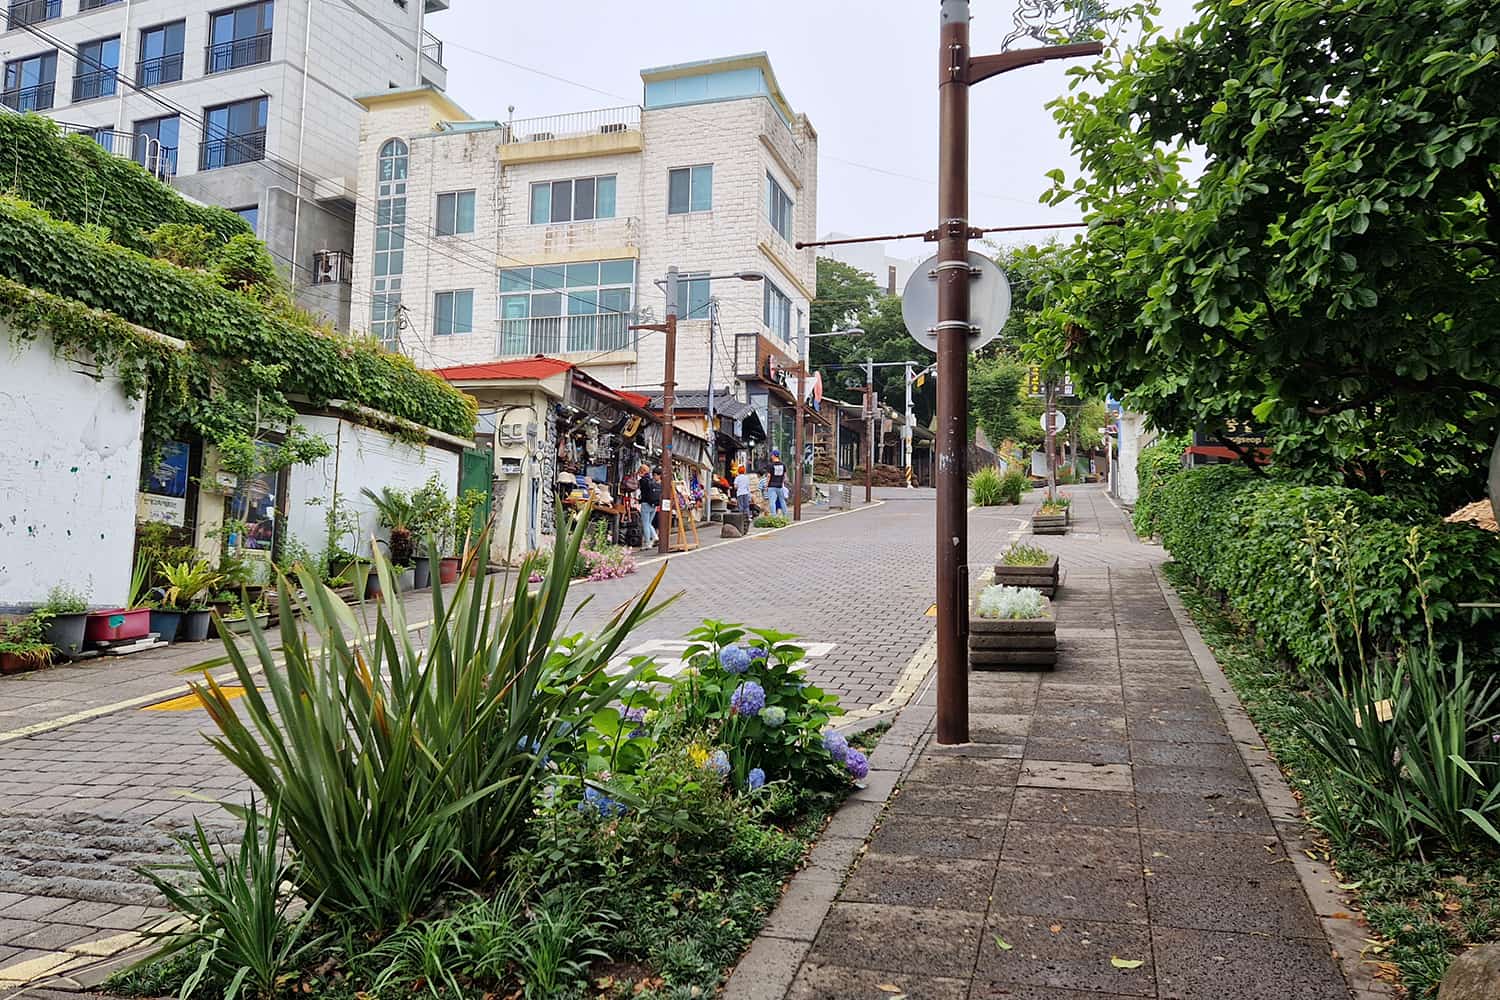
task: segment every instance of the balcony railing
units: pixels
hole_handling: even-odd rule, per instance
[[[637,106],[622,107],[519,120],[508,123],[502,131],[502,143],[517,143],[640,130],[641,107]]]
[[[153,86],[182,80],[184,58],[181,52],[138,61],[136,69],[136,83],[141,86]]]
[[[178,154],[178,147],[161,145],[158,140],[142,135],[135,137],[136,147],[134,159],[160,180],[168,181],[177,174]]]
[[[80,12],[84,12],[108,6],[122,2],[122,0],[81,0],[80,7]]]
[[[443,66],[443,42],[431,33],[424,30],[421,51],[423,57],[430,60],[439,66]]]
[[[582,316],[533,317],[526,319],[501,319],[500,324],[500,342],[497,349],[500,356],[529,356],[537,354],[553,355],[571,352],[595,352],[630,349],[634,346],[633,331],[629,330],[631,319],[630,314],[609,312]]]
[[[199,169],[204,171],[263,160],[265,156],[266,130],[260,130],[256,132],[231,136],[205,142],[201,148]]]
[[[270,61],[271,53],[272,33],[267,32],[261,34],[208,46],[206,52],[206,74],[212,74]]]
[[[55,88],[54,82],[24,88],[8,89],[0,93],[0,102],[16,111],[23,112],[37,111],[50,109],[54,106]]]
[[[72,101],[78,102],[116,94],[117,90],[117,71],[113,68],[81,74],[74,77]]]
[[[16,28],[40,23],[61,17],[61,0],[22,0],[10,4],[8,8],[8,28]]]
[[[339,250],[319,250],[314,253],[311,284],[350,284],[352,280],[352,254]]]

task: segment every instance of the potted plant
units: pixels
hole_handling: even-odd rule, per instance
[[[1067,497],[1059,495],[1045,498],[1032,518],[1033,533],[1039,535],[1059,535],[1066,534],[1070,521],[1069,513],[1070,501]]]
[[[1049,601],[1037,589],[1000,586],[989,586],[980,591],[972,605],[969,622],[969,663],[973,669],[1050,669],[1055,666],[1057,656],[1056,623]]]
[[[34,614],[0,627],[0,674],[14,674],[36,669],[50,662],[51,646],[44,638],[45,622]]]
[[[998,585],[1033,588],[1049,598],[1054,597],[1059,581],[1059,558],[1040,547],[1018,543],[1012,545],[1004,552],[994,568],[994,583]]]
[[[117,608],[88,613],[85,626],[85,641],[112,642],[144,638],[152,631],[152,612],[145,602],[148,594],[151,561],[144,551],[137,559],[133,572],[126,607]]]
[[[269,626],[270,614],[263,601],[247,604],[240,604],[231,608],[229,612],[216,620],[216,628],[220,637],[232,634],[237,635],[249,634],[252,619],[261,630]]]
[[[168,584],[164,598],[164,612],[177,611],[181,617],[181,630],[183,641],[196,642],[206,640],[210,621],[210,612],[206,604],[207,597],[217,583],[218,571],[206,561],[201,559],[194,562],[162,566],[162,572]]]
[[[398,583],[399,589],[408,590],[414,586],[414,571],[412,567],[414,552],[414,537],[412,527],[415,511],[411,494],[386,486],[377,493],[368,488],[362,490],[363,495],[375,506],[381,526],[387,529],[390,561],[399,574]]]
[[[434,554],[441,555],[440,537],[446,534],[444,522],[450,517],[448,498],[435,472],[423,486],[412,494],[412,508],[411,529],[414,541],[413,568],[415,589],[423,589],[431,585],[431,565]]]
[[[33,613],[43,624],[45,641],[65,656],[72,658],[82,653],[87,616],[87,602],[83,596],[60,584],[50,590],[46,602]]]

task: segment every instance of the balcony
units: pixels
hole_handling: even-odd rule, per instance
[[[44,22],[61,17],[61,0],[22,0],[10,4],[8,8],[8,28],[13,29]]]
[[[443,67],[443,41],[424,29],[421,50],[422,57],[434,63],[439,67]]]
[[[114,95],[117,91],[117,71],[111,68],[87,73],[82,73],[74,77],[72,99],[75,103]]]
[[[618,250],[640,247],[639,221],[635,216],[564,223],[529,225],[506,225],[502,230],[503,252],[528,258],[585,251],[609,251],[609,257],[619,256]]]
[[[24,88],[8,89],[0,93],[0,103],[18,112],[27,112],[47,110],[54,106],[55,83],[47,83]]]
[[[136,81],[139,86],[148,87],[182,80],[184,59],[182,52],[148,59],[139,60],[136,67]]]
[[[353,270],[352,266],[353,258],[351,253],[339,250],[321,250],[314,253],[311,283],[315,285],[351,284]]]
[[[80,12],[85,12],[101,8],[123,2],[123,0],[81,0],[80,5]]]
[[[273,33],[267,32],[261,34],[207,46],[205,74],[213,74],[257,64],[270,62]]]
[[[502,162],[513,163],[575,158],[641,151],[642,147],[640,106],[622,107],[520,120],[508,123],[500,128],[500,158]]]
[[[629,329],[631,318],[629,314],[612,312],[589,315],[501,319],[497,354],[502,357],[520,357],[538,354],[555,355],[577,352],[596,353],[634,348],[634,332]]]
[[[263,128],[255,132],[231,136],[205,142],[201,148],[199,170],[204,171],[259,161],[265,158],[266,132]]]

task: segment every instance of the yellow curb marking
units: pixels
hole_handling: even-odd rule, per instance
[[[68,945],[66,951],[79,955],[102,958],[112,956],[137,945],[146,939],[142,934],[135,932],[124,932],[105,938]]]
[[[180,697],[144,706],[141,711],[164,711],[176,712],[200,710],[203,706],[196,694],[189,693]],[[243,697],[246,689],[238,684],[220,687],[227,699],[232,700]]]
[[[8,966],[0,969],[0,986],[8,987],[29,985],[44,977],[60,973],[67,967],[82,960],[78,955],[66,952],[52,952]]]

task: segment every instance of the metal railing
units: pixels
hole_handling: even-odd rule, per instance
[[[206,74],[212,74],[271,61],[272,33],[266,33],[207,46],[206,51]]]
[[[570,352],[594,352],[631,349],[634,345],[633,331],[629,330],[631,315],[624,313],[607,312],[580,316],[535,317],[523,319],[501,319],[498,349],[499,356],[529,356],[537,354],[553,355]]]
[[[422,56],[434,62],[439,66],[443,66],[443,42],[429,32],[424,30],[421,51]]]
[[[111,68],[87,73],[80,73],[73,78],[72,101],[78,102],[117,94],[117,71]]]
[[[48,83],[24,88],[7,89],[0,93],[0,102],[16,111],[27,112],[51,109],[54,105],[55,91],[55,83]]]
[[[122,0],[81,0],[80,7],[80,12],[84,12],[108,6],[114,4],[122,2]]]
[[[223,138],[204,142],[201,148],[199,169],[204,171],[258,161],[265,158],[266,130],[262,129],[252,133],[228,136]]]
[[[153,86],[183,80],[184,54],[179,52],[138,61],[136,68],[136,81],[139,86]]]
[[[133,158],[159,179],[165,182],[176,176],[178,160],[178,146],[163,146],[159,141],[143,134],[136,138],[139,144],[137,148],[138,153]]]
[[[640,130],[641,107],[633,105],[621,107],[519,120],[507,123],[502,131],[502,143],[516,143]]]
[[[353,255],[345,250],[324,250],[314,251],[311,284],[351,284]]]
[[[8,28],[16,28],[40,23],[61,17],[61,0],[22,0],[10,4],[8,8]]]

